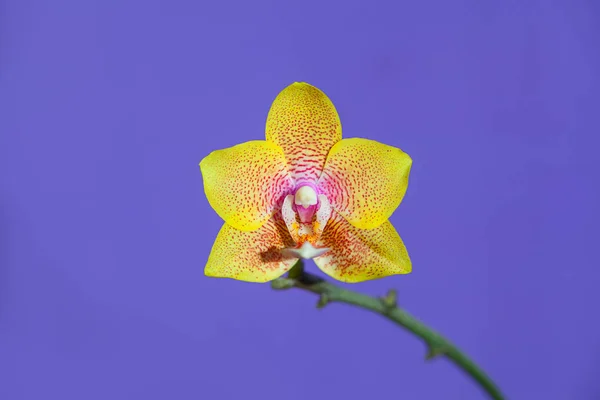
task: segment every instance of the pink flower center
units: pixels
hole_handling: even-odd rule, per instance
[[[311,184],[305,183],[297,187],[294,193],[294,199],[295,211],[297,212],[301,222],[306,223],[311,223],[313,219],[314,215],[318,208],[318,196],[316,187]]]

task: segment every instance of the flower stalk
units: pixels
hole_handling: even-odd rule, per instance
[[[397,306],[397,294],[395,290],[390,290],[385,296],[378,298],[369,296],[342,288],[304,270],[303,263],[301,259],[289,272],[286,277],[279,278],[271,282],[271,288],[278,290],[296,288],[317,294],[319,297],[316,308],[322,308],[332,302],[345,303],[377,313],[387,318],[396,324],[404,328],[424,341],[428,350],[425,358],[429,360],[441,356],[448,358],[468,375],[494,400],[505,400],[500,390],[487,374],[454,345],[442,336]]]

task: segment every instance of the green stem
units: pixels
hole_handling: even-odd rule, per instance
[[[385,297],[376,298],[342,288],[326,281],[315,275],[305,272],[302,261],[299,261],[290,271],[286,278],[279,278],[272,282],[272,288],[279,289],[297,288],[320,295],[317,307],[321,308],[332,302],[346,303],[378,313],[411,332],[423,340],[428,348],[427,359],[431,359],[437,356],[444,356],[451,360],[460,368],[473,378],[488,394],[493,400],[503,400],[504,398],[499,389],[485,372],[455,346],[442,336],[425,325],[397,306],[396,301],[396,292],[391,289]]]

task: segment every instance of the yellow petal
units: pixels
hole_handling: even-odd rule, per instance
[[[205,193],[210,204],[221,218],[236,229],[250,231],[260,228],[273,214],[281,200],[293,187],[293,182],[287,171],[283,151],[276,145],[270,142],[262,141],[250,141],[230,148],[214,151],[201,161],[200,166],[204,181]]]
[[[340,140],[331,150],[318,185],[323,193],[327,196],[333,207],[339,213],[357,228],[370,229],[377,227],[388,219],[401,202],[407,189],[412,160],[408,155],[401,150],[372,140],[357,138]]]
[[[411,261],[402,240],[390,222],[386,221],[377,228],[366,230],[356,228],[334,211],[318,243],[319,247],[329,247],[330,251],[319,257],[313,259],[320,269],[328,275],[343,282],[353,283],[380,278],[391,275],[411,273],[412,268]]]
[[[289,270],[297,260],[296,258],[284,257],[280,251],[285,248],[295,245],[291,239],[284,223],[277,214],[270,219],[260,228],[254,231],[240,231],[225,223],[217,236],[205,268],[205,274],[211,277],[228,278],[250,282],[266,282],[279,277]]]
[[[282,90],[274,101],[268,114],[266,126],[266,139],[278,145],[283,149],[293,178],[298,181],[306,180],[316,182],[322,171],[328,152],[334,144],[341,140],[342,134],[340,119],[333,104],[323,92],[310,84],[297,82]]]

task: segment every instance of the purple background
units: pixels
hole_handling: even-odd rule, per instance
[[[488,371],[511,399],[600,399],[600,352],[598,236],[599,174],[597,148],[599,131],[600,9],[597,1],[443,1],[389,2],[259,1],[57,1],[4,0],[0,8],[0,399],[307,399],[482,399],[482,392],[445,359],[425,364],[423,344],[382,318],[338,304],[316,311],[314,297],[301,291],[273,292],[269,286],[203,277],[204,264],[221,223],[204,196],[198,162],[212,150],[263,137],[266,114],[276,94],[293,81],[306,81],[324,90],[336,105],[347,137],[363,136],[402,148],[415,159],[406,199],[391,219],[405,241],[414,262],[414,274],[351,286],[366,293],[381,294],[395,286],[403,306],[454,341]]]

